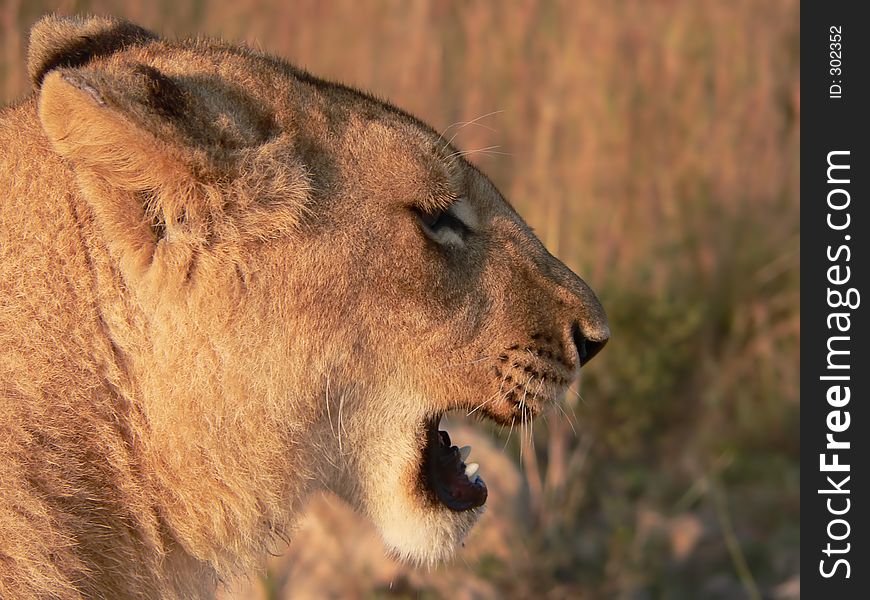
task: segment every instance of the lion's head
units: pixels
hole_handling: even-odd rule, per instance
[[[547,250],[490,181],[436,131],[400,110],[343,85],[322,81],[273,57],[214,41],[167,42],[135,26],[107,19],[67,20],[48,18],[34,30],[29,67],[39,87],[40,119],[54,148],[72,165],[95,232],[94,246],[105,248],[105,270],[100,272],[103,317],[128,378],[125,391],[140,408],[147,432],[142,440],[172,533],[191,554],[225,568],[264,546],[269,535],[284,528],[307,493],[321,486],[336,491],[374,521],[389,547],[399,555],[424,562],[448,556],[476,520],[488,494],[481,472],[438,426],[442,414],[456,409],[509,425],[535,416],[556,400],[610,336],[604,311],[590,288]]]

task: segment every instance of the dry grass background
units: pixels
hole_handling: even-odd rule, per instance
[[[261,47],[319,74],[372,91],[452,134],[465,151],[486,171],[555,253],[593,284],[610,315],[614,338],[561,408],[535,427],[533,445],[495,430],[476,443],[496,448],[482,466],[495,488],[491,509],[456,563],[429,572],[404,568],[384,558],[369,528],[332,498],[316,500],[286,556],[272,560],[266,573],[227,592],[227,597],[674,598],[799,597],[799,150],[800,146],[799,1],[673,0],[459,2],[343,1],[80,0],[46,1],[0,0],[0,99],[8,101],[28,92],[22,60],[29,26],[45,11],[113,13],[168,35],[212,34]]]

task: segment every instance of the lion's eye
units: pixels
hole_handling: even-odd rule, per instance
[[[461,220],[451,214],[447,211],[441,211],[434,214],[421,213],[420,218],[423,225],[434,232],[436,232],[444,228],[451,228],[460,231],[464,231],[468,229]]]
[[[463,219],[461,215],[470,216],[466,201],[460,200],[452,204],[448,209],[435,212],[428,212],[421,210],[415,211],[423,231],[435,241],[441,244],[455,245],[464,243],[467,236],[473,231],[470,225]]]

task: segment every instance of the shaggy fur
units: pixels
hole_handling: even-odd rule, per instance
[[[432,561],[449,555],[478,517],[479,510],[453,513],[426,491],[419,476],[426,421],[448,410],[480,407],[479,413],[506,424],[542,407],[562,393],[579,368],[578,341],[585,337],[594,352],[609,336],[603,311],[589,288],[545,250],[489,182],[428,127],[393,107],[341,85],[321,81],[272,57],[212,40],[164,41],[135,26],[107,18],[69,19],[47,17],[33,28],[28,66],[36,92],[0,115],[0,598],[194,598],[212,595],[217,582],[258,565],[275,537],[286,535],[309,494],[331,488],[374,521],[391,551],[414,561]],[[459,217],[445,242],[425,225],[450,209]]]

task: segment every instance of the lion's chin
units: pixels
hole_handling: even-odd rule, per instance
[[[439,430],[440,415],[421,417],[414,426],[406,421],[405,427],[392,425],[389,432],[369,430],[363,441],[367,450],[359,455],[364,459],[357,463],[364,475],[349,490],[348,500],[371,519],[390,553],[400,560],[416,564],[431,564],[451,558],[483,512],[488,491],[475,463],[465,464],[471,450],[467,447],[459,448],[451,444],[449,434]],[[387,439],[392,441],[387,445],[380,443]]]
[[[385,544],[393,556],[402,561],[417,564],[432,564],[450,559],[484,511],[483,506],[458,512],[441,505],[431,506],[421,505],[418,501],[414,502],[403,494],[404,498],[395,498],[393,502],[375,517],[375,523]]]
[[[477,471],[479,466],[475,463],[465,464],[471,450],[469,446],[460,448],[452,444],[448,432],[439,429],[440,415],[428,419],[424,422],[419,459],[412,468],[416,473],[414,485],[404,493],[394,494],[375,520],[384,541],[392,554],[401,560],[421,564],[431,564],[450,558],[482,514],[487,497],[487,487]]]

